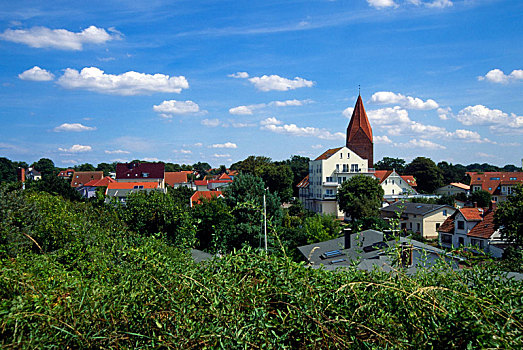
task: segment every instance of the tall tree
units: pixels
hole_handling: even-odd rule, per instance
[[[443,177],[443,181],[444,185],[449,184],[455,182],[461,182],[465,181],[465,175],[466,169],[463,165],[459,164],[454,165],[450,163],[450,164],[445,161],[437,163],[437,167],[441,170]]]
[[[95,171],[95,167],[92,164],[88,163],[83,163],[83,164],[76,166],[73,168],[77,171]]]
[[[484,190],[478,190],[470,194],[469,200],[474,203],[474,202],[477,203],[478,207],[488,207],[491,202],[492,197],[490,193]]]
[[[107,163],[104,162],[100,163],[99,163],[96,168],[96,171],[102,171],[104,172],[104,176],[108,176],[110,172],[115,172],[116,170],[116,162],[111,163]]]
[[[285,162],[290,168],[292,172],[293,176],[292,187],[293,195],[298,198],[299,190],[296,186],[309,172],[309,166],[310,158],[297,155],[293,155],[290,159],[286,160]]]
[[[54,163],[51,159],[45,158],[41,158],[41,159],[34,163],[32,165],[33,168],[42,173],[42,175],[46,175],[46,174],[50,175],[55,173],[55,167]]]
[[[501,236],[515,243],[519,248],[523,247],[523,185],[518,185],[514,187],[512,195],[507,196],[507,200],[501,203],[495,213],[495,227],[500,229]]]
[[[250,156],[242,161],[237,162],[231,165],[231,169],[238,170],[243,173],[253,174],[254,175],[259,176],[261,171],[262,167],[266,166],[271,163],[271,158],[263,156]]]
[[[378,179],[369,176],[361,175],[356,175],[343,183],[337,194],[337,199],[341,210],[345,212],[346,215],[350,216],[354,221],[362,218],[378,216],[384,194],[384,191],[380,184]]]
[[[443,176],[441,171],[431,159],[424,157],[416,157],[412,162],[407,165],[405,169],[405,173],[412,175],[415,177],[417,184],[417,190],[423,193],[432,193],[439,187],[443,186]]]
[[[405,160],[398,158],[385,157],[380,161],[379,161],[374,164],[374,168],[377,170],[393,170],[393,169],[399,174],[404,174],[405,164],[406,164]]]
[[[291,200],[292,194],[292,187],[293,175],[291,170],[289,166],[285,164],[276,165],[273,163],[268,163],[259,169],[259,175],[263,180],[266,186],[273,192],[277,193],[279,197],[282,202],[287,202]]]
[[[17,171],[15,166],[13,162],[8,159],[8,158],[3,157],[1,158],[0,159],[0,182],[9,182],[16,181],[17,179]]]

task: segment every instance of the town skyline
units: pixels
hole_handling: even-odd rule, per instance
[[[131,4],[65,5],[60,3],[2,2],[5,10],[0,13],[0,81],[1,155],[14,160],[35,161],[46,156],[63,168],[83,163],[123,162],[135,159],[191,164],[201,161],[214,165],[234,163],[251,155],[263,155],[279,161],[294,154],[315,158],[329,148],[341,146],[361,85],[361,95],[374,133],[375,161],[391,156],[409,161],[419,156],[460,164],[485,163],[496,165],[521,164],[521,136],[523,132],[523,76],[521,34],[522,3],[515,1],[433,1],[364,0],[347,3],[340,1],[313,2],[227,3],[209,1],[198,3],[135,2]]]

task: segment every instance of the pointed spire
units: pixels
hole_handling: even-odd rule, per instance
[[[347,133],[347,144],[356,136],[357,132],[361,129],[371,142],[373,141],[372,130],[360,95],[359,95],[355,106],[353,112],[348,128]]]

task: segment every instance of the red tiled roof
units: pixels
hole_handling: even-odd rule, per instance
[[[347,133],[347,142],[351,142],[358,132],[361,129],[368,138],[372,142],[373,139],[371,126],[365,111],[361,97],[359,95],[355,106],[353,112],[348,128]]]
[[[480,208],[475,208],[465,207],[467,208],[462,208],[457,210],[464,216],[465,220],[470,221],[480,221],[484,218],[482,216],[485,211],[484,209]]]
[[[502,185],[514,185],[519,183],[523,183],[523,172],[467,172],[466,174],[470,176],[471,180],[470,186],[481,186],[481,189],[486,191],[491,194],[495,194],[500,193],[499,187]]]
[[[309,186],[309,175],[306,176],[306,177],[299,182],[296,186],[296,187],[301,188],[305,188]]]
[[[208,183],[231,183],[234,181],[231,179],[225,179],[221,180],[209,180]]]
[[[160,184],[156,182],[114,182],[108,184],[107,189],[132,189],[136,186],[143,186],[144,189],[152,189],[159,188]]]
[[[326,151],[314,160],[324,160],[329,158],[343,147],[339,147],[337,148],[330,149]]]
[[[494,211],[490,210],[484,214],[482,221],[478,223],[468,232],[467,236],[482,238],[487,238],[491,237],[494,232],[496,231],[494,227]]]
[[[207,186],[208,182],[207,180],[195,180],[194,182],[196,186]]]
[[[169,185],[169,186],[173,186],[175,184],[183,183],[187,183],[187,173],[185,172],[179,171],[181,172],[165,172],[165,183]]]
[[[65,169],[67,170],[63,170],[59,172],[58,176],[61,177],[67,177],[71,176],[74,172],[74,169]],[[68,174],[69,172],[69,176]]]
[[[101,180],[103,177],[103,171],[89,171],[85,172],[74,172],[72,177],[71,180],[71,187],[78,187],[83,185],[86,184],[92,180]]]
[[[206,199],[210,200],[214,198],[220,197],[224,197],[223,196],[221,191],[196,191],[190,198],[190,204],[191,208],[194,204],[201,204],[202,200],[202,199]]]
[[[232,182],[232,178],[228,175],[226,173],[222,173],[218,178],[218,180],[231,180]]]
[[[465,184],[459,183],[450,183],[450,185],[466,190],[470,190],[470,186]]]
[[[137,179],[137,180],[146,178],[159,179],[164,179],[164,175],[165,165],[162,163],[118,163],[116,166],[116,179]],[[147,174],[147,176],[144,175]]]
[[[108,176],[105,177],[99,180],[92,180],[85,184],[84,185],[84,186],[97,187],[108,186],[109,183],[113,183],[117,181],[113,179]]]
[[[409,175],[400,175],[400,176],[406,183],[412,187],[416,187],[417,185],[416,181],[414,177],[415,176]]]
[[[455,213],[448,217],[438,229],[438,232],[450,233],[454,233],[454,224],[456,213],[455,211]]]
[[[381,184],[391,173],[392,175],[392,170],[377,170],[374,172],[374,176],[378,178]]]

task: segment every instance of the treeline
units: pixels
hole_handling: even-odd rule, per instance
[[[69,200],[35,190],[23,191],[12,186],[0,186],[0,347],[5,348],[235,348],[355,348],[522,348],[521,328],[523,317],[523,283],[508,279],[501,273],[481,266],[454,273],[444,265],[408,277],[399,267],[393,275],[377,271],[365,272],[351,268],[337,273],[307,267],[288,258],[288,253],[281,249],[286,221],[297,220],[298,215],[276,211],[274,197],[268,196],[270,252],[266,253],[249,247],[257,242],[205,263],[195,264],[187,248],[207,230],[199,221],[208,216],[223,217],[222,223],[233,220],[239,229],[229,233],[213,230],[216,234],[230,235],[229,241],[233,247],[239,234],[260,230],[254,220],[261,222],[259,195],[264,186],[258,178],[247,174],[244,185],[257,189],[246,194],[240,192],[241,188],[231,189],[228,200],[213,201],[194,208],[195,214],[181,208],[184,193],[173,192],[167,195],[152,194],[146,201],[141,193],[131,198],[131,206],[121,207]],[[208,236],[212,247],[215,237]],[[154,207],[169,208],[158,212]]]

